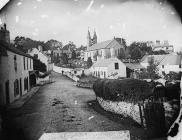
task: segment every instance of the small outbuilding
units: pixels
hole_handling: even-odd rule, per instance
[[[101,78],[116,79],[120,77],[126,77],[126,65],[118,59],[116,58],[110,58],[106,59],[101,59],[97,61],[97,62],[93,64],[92,68],[91,66],[92,75],[96,77]]]

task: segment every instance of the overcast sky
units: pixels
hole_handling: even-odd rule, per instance
[[[133,41],[160,40],[170,40],[168,41],[176,47],[174,48],[179,50],[182,45],[182,26],[179,18],[175,10],[171,6],[166,3],[157,2],[153,0],[129,0],[131,1],[123,0],[13,0],[8,6],[0,15],[1,16],[0,23],[6,21],[7,27],[10,31],[12,40],[17,36],[23,36],[33,38],[31,39],[46,41],[50,39],[55,39],[60,41],[64,44],[68,43],[68,41],[73,41],[76,45],[80,46],[81,44],[86,45],[86,41],[88,26],[91,31],[92,35],[95,28],[98,36],[98,42],[111,39],[115,36],[125,38],[128,44]]]

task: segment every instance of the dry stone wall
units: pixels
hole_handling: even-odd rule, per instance
[[[145,120],[142,120],[140,119],[144,117],[140,116],[144,113],[140,111],[140,108],[138,104],[129,103],[121,101],[120,102],[116,102],[105,100],[100,97],[97,97],[97,100],[101,106],[104,110],[109,111],[114,113],[123,115],[123,116],[132,118],[135,121],[140,124],[145,126]]]

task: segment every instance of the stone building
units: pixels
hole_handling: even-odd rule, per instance
[[[6,105],[10,103],[11,103],[25,94],[31,89],[31,86],[32,80],[37,80],[35,79],[30,78],[33,73],[33,58],[29,55],[22,52],[10,44],[10,38],[9,31],[7,30],[5,25],[1,28],[0,33],[0,106]],[[35,76],[32,77],[36,78]]]
[[[94,44],[91,46],[87,46],[87,50],[85,52],[84,57],[84,61],[87,61],[90,56],[91,58],[93,63],[94,62],[95,62],[100,59],[104,59],[118,57],[121,53],[125,53],[125,49],[121,38],[115,38],[114,36],[114,39],[101,42]]]

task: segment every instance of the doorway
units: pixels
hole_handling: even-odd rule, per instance
[[[8,80],[5,84],[6,94],[6,104],[9,104],[10,103],[9,90],[9,82]]]
[[[20,85],[20,96],[22,96],[22,84],[21,77],[19,81]]]

